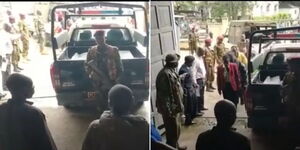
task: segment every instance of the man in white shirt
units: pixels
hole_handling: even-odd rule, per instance
[[[0,40],[3,44],[3,47],[1,51],[2,60],[3,60],[1,68],[2,72],[3,70],[3,76],[5,82],[6,80],[6,79],[11,73],[11,57],[13,50],[13,46],[12,41],[17,39],[20,38],[20,35],[16,34],[11,34],[11,31],[12,29],[9,23],[4,23],[3,25],[3,29],[4,29],[1,33],[4,38]]]
[[[202,110],[206,110],[208,109],[204,107],[204,92],[206,76],[206,71],[203,57],[204,53],[204,49],[203,49],[200,47],[198,47],[196,53],[194,67],[193,75],[194,73],[194,78],[193,78],[198,85],[198,89],[196,96],[197,94],[197,112],[200,113],[201,113]]]

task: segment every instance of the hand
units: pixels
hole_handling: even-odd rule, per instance
[[[198,88],[199,85],[197,84],[193,84],[194,89],[195,88]]]

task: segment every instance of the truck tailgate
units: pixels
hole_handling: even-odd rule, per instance
[[[257,84],[253,84],[248,87],[251,94],[253,105],[253,115],[257,116],[272,115],[278,115],[282,110],[282,99],[280,95],[280,85],[275,85]]]

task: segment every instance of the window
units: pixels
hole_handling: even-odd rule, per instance
[[[297,10],[294,10],[294,14],[297,14]]]
[[[268,4],[266,8],[266,12],[269,12],[270,10],[270,4]]]
[[[274,5],[274,12],[278,11],[277,10],[278,5],[276,5],[278,4]]]

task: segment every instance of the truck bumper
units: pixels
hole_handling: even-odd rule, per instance
[[[96,106],[97,102],[96,98],[88,99],[87,100],[86,94],[88,92],[77,91],[75,92],[64,92],[56,93],[56,97],[58,102],[58,105],[69,106]],[[136,101],[139,102],[147,101],[149,98],[149,93],[148,89],[144,88],[145,89],[141,88],[137,89],[133,89],[134,96]]]

